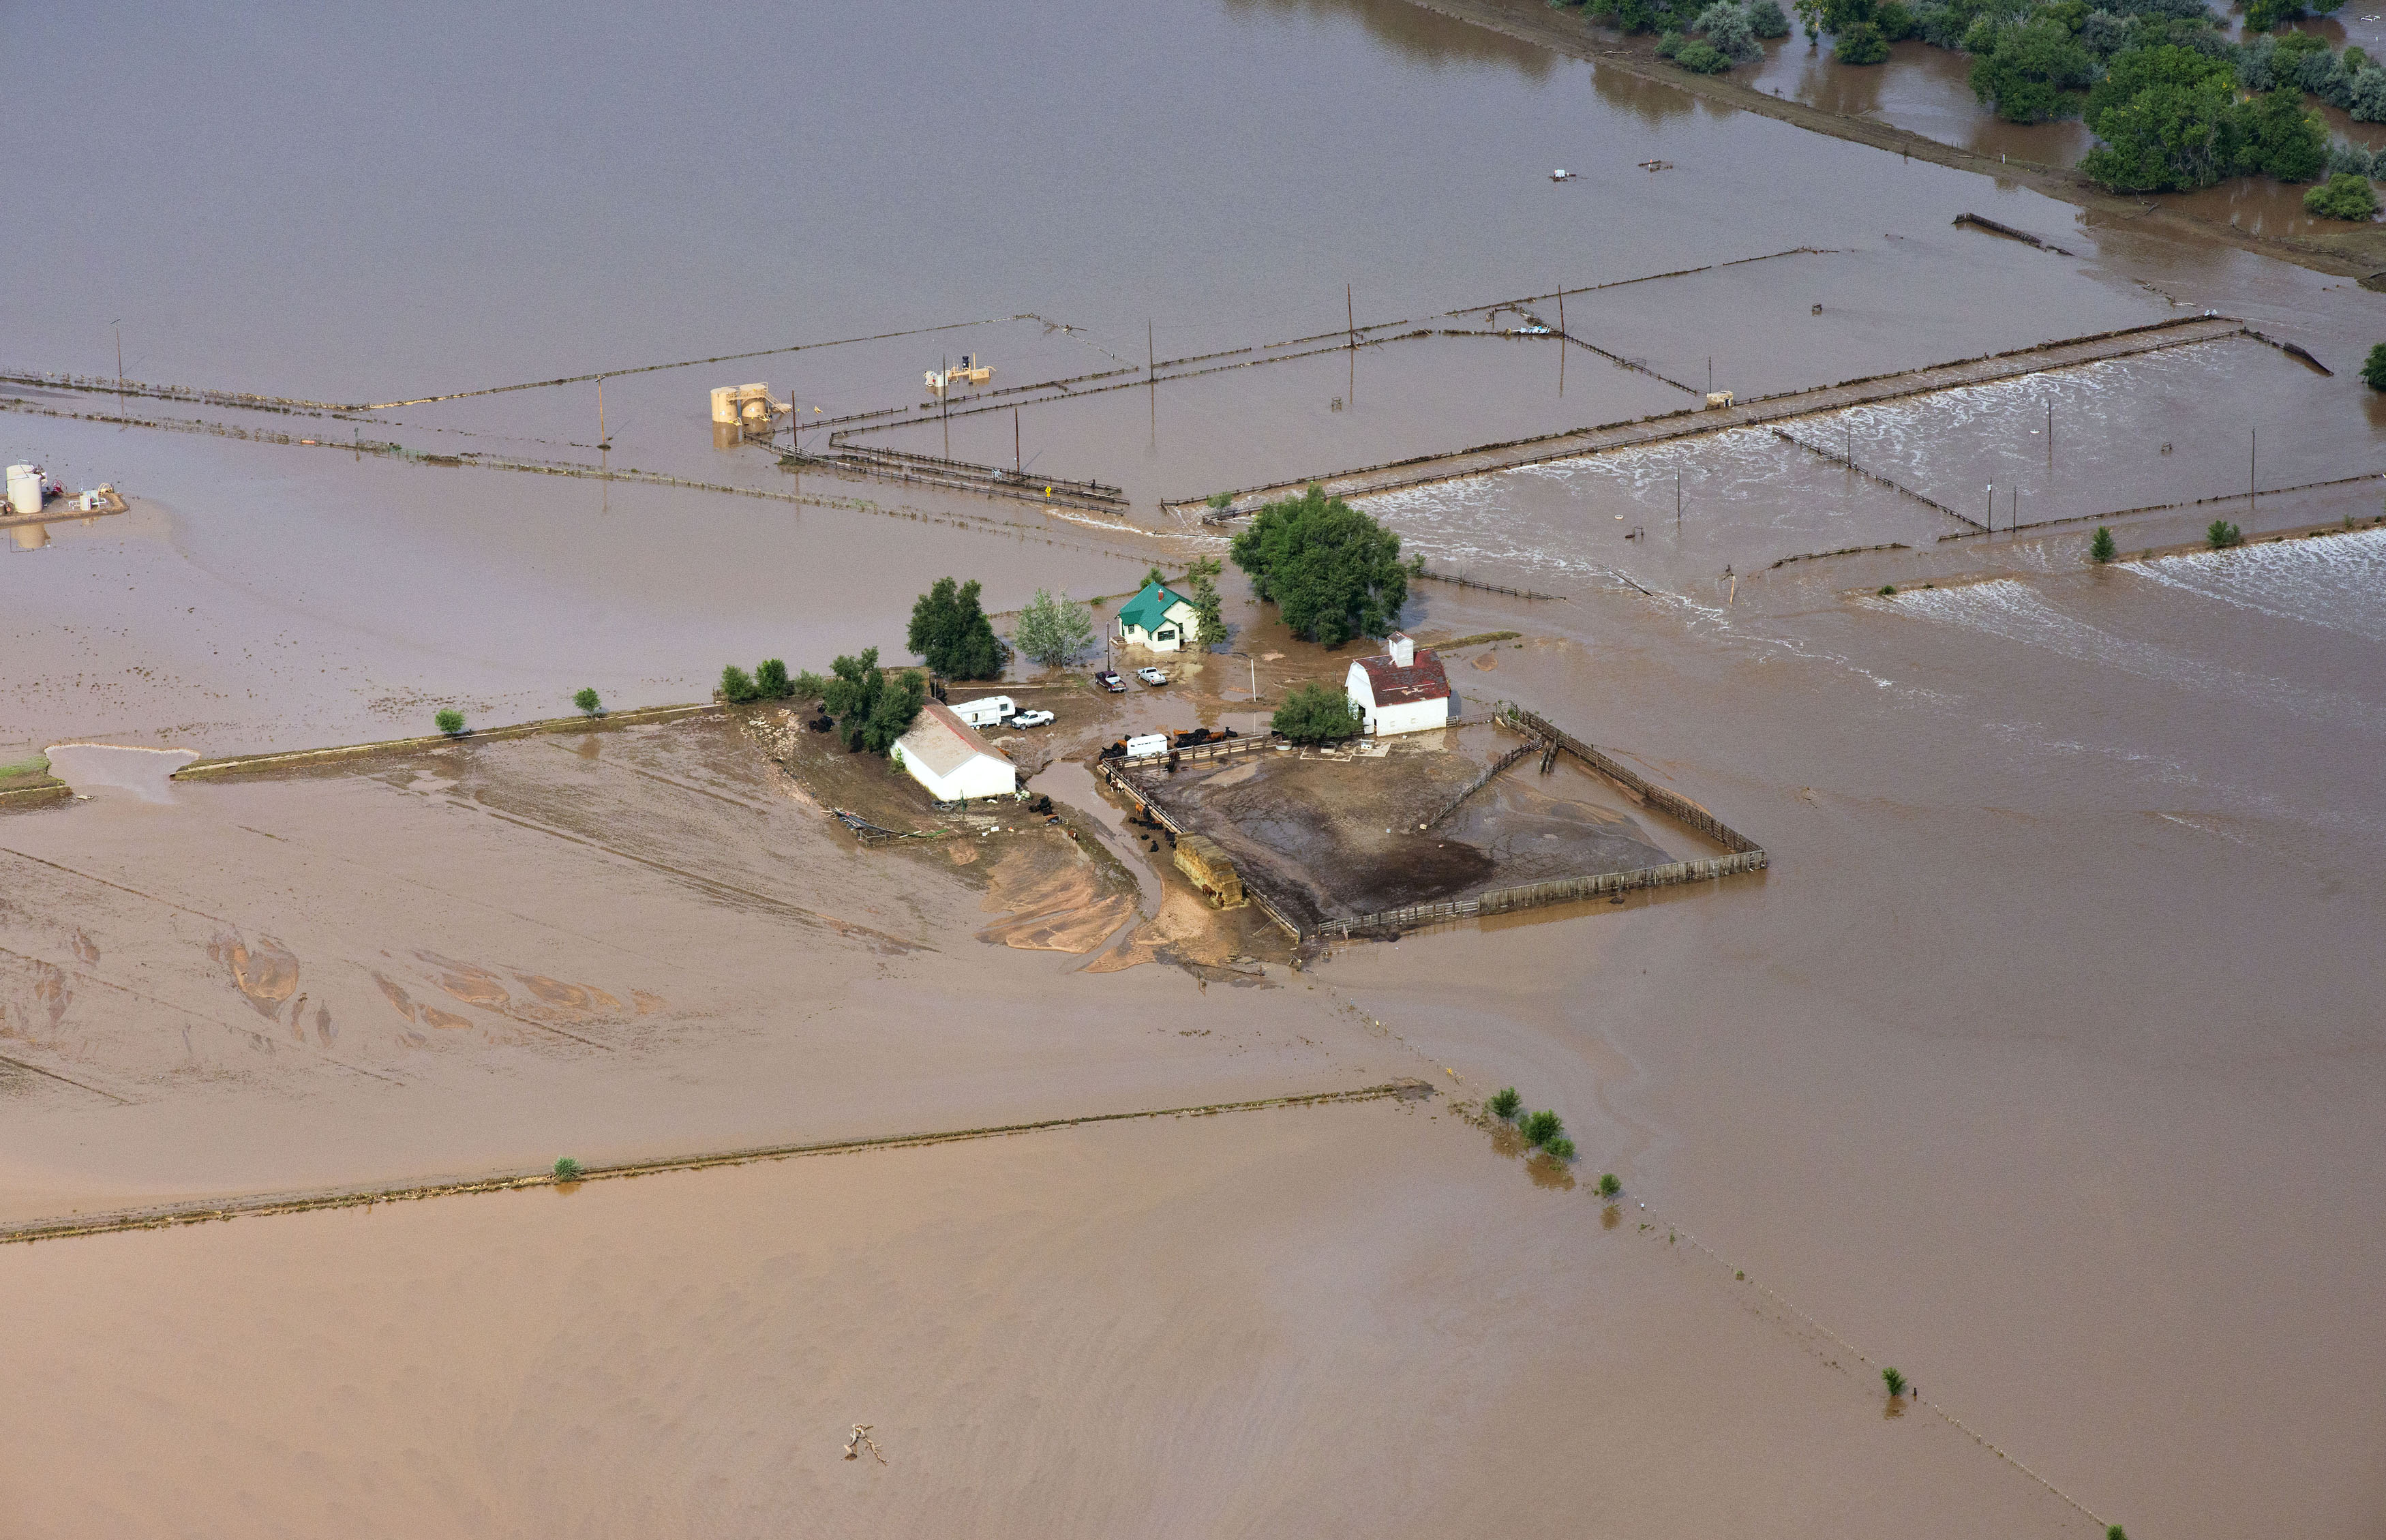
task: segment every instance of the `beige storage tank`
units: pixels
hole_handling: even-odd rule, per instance
[[[6,494],[8,511],[17,515],[32,515],[42,512],[44,497],[44,473],[40,466],[17,463],[6,468]]]

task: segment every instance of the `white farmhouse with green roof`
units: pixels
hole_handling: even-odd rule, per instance
[[[1117,614],[1116,639],[1122,643],[1166,652],[1180,651],[1194,627],[1198,613],[1190,602],[1160,582],[1148,582],[1141,591],[1121,607]]]

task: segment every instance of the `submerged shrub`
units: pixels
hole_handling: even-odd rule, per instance
[[[575,1158],[564,1157],[556,1160],[552,1172],[559,1181],[571,1181],[579,1179],[584,1174],[584,1168]]]
[[[1903,1395],[1907,1387],[1907,1382],[1901,1372],[1893,1367],[1883,1368],[1881,1372],[1882,1378],[1889,1394],[1893,1396]]]
[[[434,724],[441,733],[452,737],[463,735],[465,729],[465,719],[460,711],[451,708],[443,708],[434,714]]]
[[[2109,528],[2099,525],[2094,534],[2090,552],[2091,561],[2100,565],[2113,561],[2117,557],[2117,544]]]
[[[1576,1156],[1576,1147],[1570,1138],[1562,1135],[1553,1137],[1543,1144],[1542,1148],[1544,1152],[1556,1160],[1563,1162],[1571,1162]]]
[[[2216,520],[2207,527],[2206,537],[2211,548],[2216,550],[2234,546],[2242,543],[2242,532],[2238,525],[2224,520]]]
[[[1706,40],[1692,40],[1683,44],[1675,55],[1675,62],[1684,69],[1702,74],[1718,73],[1729,69],[1733,61]]]
[[[1562,1133],[1563,1126],[1562,1120],[1554,1111],[1544,1109],[1526,1114],[1519,1123],[1519,1129],[1529,1145],[1538,1147],[1544,1147]]]
[[[1513,1120],[1521,1108],[1521,1096],[1513,1086],[1502,1089],[1492,1096],[1487,1103],[1489,1109],[1498,1117],[1503,1120]]]
[[[601,701],[597,691],[593,687],[584,687],[573,695],[573,704],[584,715],[594,717],[602,714]]]
[[[2374,391],[2386,392],[2386,343],[2380,343],[2370,349],[2360,372],[2365,382]]]
[[[724,667],[721,678],[719,692],[724,700],[733,703],[744,703],[757,698],[758,692],[753,681],[743,669],[734,665]]]
[[[2379,212],[2380,201],[2367,175],[2340,171],[2305,193],[2304,202],[2306,211],[2322,218],[2360,222],[2367,222]]]
[[[1790,21],[1782,6],[1775,0],[1756,0],[1746,8],[1746,17],[1752,31],[1757,38],[1769,40],[1787,37],[1790,31]]]

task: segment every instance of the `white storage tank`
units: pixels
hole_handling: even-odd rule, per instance
[[[9,512],[19,515],[33,515],[42,511],[44,498],[44,474],[41,467],[28,464],[10,465],[6,470],[6,494]]]

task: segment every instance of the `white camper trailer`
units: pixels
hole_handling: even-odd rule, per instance
[[[1011,697],[1005,695],[996,695],[968,701],[952,703],[950,708],[955,715],[973,728],[985,728],[1002,724],[1017,714],[1017,708]]]

